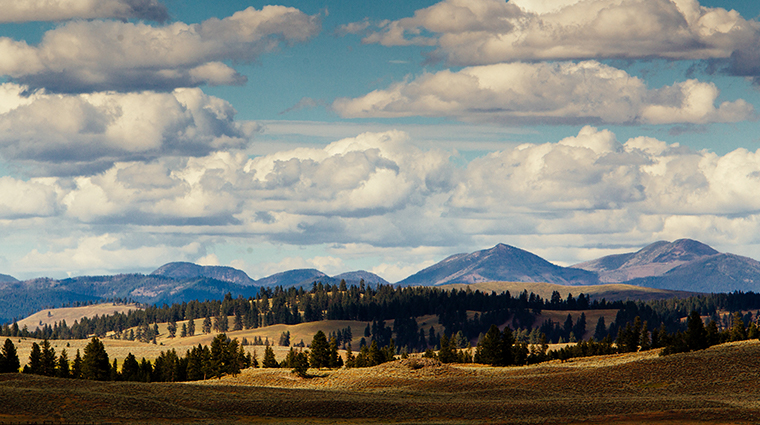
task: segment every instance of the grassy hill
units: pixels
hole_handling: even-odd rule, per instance
[[[578,359],[568,363],[552,362],[532,366],[501,368],[464,365],[443,365],[433,362],[414,365],[402,360],[366,369],[310,370],[314,378],[297,378],[286,370],[250,369],[237,376],[197,383],[163,384],[75,381],[16,374],[0,375],[0,398],[3,404],[1,421],[74,421],[155,424],[202,423],[206,424],[269,423],[462,423],[574,424],[589,423],[620,425],[641,424],[749,424],[758,422],[760,389],[756,384],[756,360],[760,355],[760,341],[747,341],[716,346],[703,351],[660,357],[654,352],[648,352]]]
[[[582,293],[590,296],[591,300],[600,300],[604,297],[607,301],[628,300],[639,300],[644,301],[674,298],[685,298],[698,293],[644,287],[625,284],[572,285],[564,285],[548,283],[530,282],[482,282],[470,284],[455,284],[441,285],[440,288],[465,290],[469,288],[474,291],[479,290],[483,292],[489,292],[493,291],[497,293],[508,291],[515,296],[524,290],[535,293],[545,299],[550,298],[553,291],[557,291],[564,298],[571,294],[576,297]]]
[[[72,325],[76,319],[78,321],[85,317],[93,317],[97,316],[110,315],[114,313],[124,313],[141,308],[134,304],[128,304],[128,305],[108,303],[85,306],[50,309],[41,310],[17,322],[20,329],[26,325],[31,332],[40,326],[47,325],[52,326],[65,320],[68,325]]]

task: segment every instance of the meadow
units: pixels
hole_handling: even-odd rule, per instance
[[[365,369],[309,370],[310,378],[298,378],[286,369],[247,369],[237,376],[192,383],[138,383],[75,381],[17,374],[0,375],[0,421],[61,421],[72,420],[114,423],[149,423],[162,424],[185,423],[413,423],[618,424],[747,424],[760,422],[760,390],[757,385],[760,353],[760,340],[724,344],[701,351],[661,357],[654,351],[549,362],[531,366],[498,368],[478,365],[446,365],[427,359],[400,360]]]

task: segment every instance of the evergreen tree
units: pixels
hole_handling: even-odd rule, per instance
[[[346,346],[346,357],[345,366],[348,368],[354,367],[354,361],[355,359],[351,349],[351,345],[350,344]]]
[[[732,317],[732,324],[730,334],[730,341],[741,341],[747,339],[747,334],[743,318],[741,312],[737,311]]]
[[[18,373],[20,366],[20,362],[17,351],[14,345],[8,337],[5,341],[1,351],[0,352],[0,373]]]
[[[41,345],[41,374],[47,376],[51,376],[51,377],[56,375],[56,360],[55,350],[50,344],[49,340],[44,339]]]
[[[140,366],[134,355],[129,352],[122,365],[122,379],[125,381],[139,381]]]
[[[600,316],[600,318],[598,319],[594,334],[593,338],[597,341],[601,341],[607,334],[607,328],[606,328],[604,316]]]
[[[71,373],[71,377],[75,379],[82,379],[82,360],[79,349],[77,349],[76,354],[74,360],[72,364]]]
[[[28,366],[24,368],[24,372],[33,374],[42,375],[42,355],[40,347],[35,341],[32,346],[29,358],[29,362]]]
[[[308,376],[307,372],[309,365],[309,359],[307,354],[303,352],[295,353],[292,363],[293,363],[291,367],[293,368],[292,372],[298,376],[304,378]]]
[[[191,318],[188,322],[187,325],[187,335],[190,336],[194,336],[195,332],[195,326],[194,319]]]
[[[474,360],[476,363],[495,365],[499,364],[502,358],[501,347],[501,333],[496,325],[491,325],[488,331],[478,343]]]
[[[650,337],[648,329],[648,325],[647,322],[644,322],[642,327],[640,339],[640,350],[642,351],[646,351],[650,349],[651,347]]]
[[[212,324],[210,316],[206,316],[203,321],[202,324],[202,333],[207,334],[211,333]]]
[[[183,322],[180,334],[181,339],[182,338],[187,337],[187,326]]]
[[[243,328],[243,318],[241,313],[237,310],[235,311],[233,329],[235,331],[244,329]]]
[[[342,366],[342,360],[338,352],[338,346],[336,338],[332,337],[329,343],[329,350],[328,367],[333,368],[337,368]]]
[[[278,368],[279,364],[276,360],[275,355],[273,350],[270,346],[266,346],[263,360],[262,365],[265,368]]]
[[[699,350],[708,348],[707,333],[704,327],[704,324],[698,312],[693,310],[688,317],[687,326],[687,331],[685,335],[686,340],[686,344],[689,350]]]
[[[316,368],[329,367],[329,346],[325,335],[320,329],[314,336],[311,345],[311,351],[309,357],[311,367]]]
[[[451,346],[449,337],[444,333],[441,338],[441,345],[440,349],[438,353],[438,359],[443,363],[451,363],[455,361],[455,351]]]
[[[109,380],[111,373],[111,367],[108,355],[102,342],[97,337],[93,337],[84,350],[84,354],[82,358],[82,377],[85,379],[102,381]]]
[[[176,335],[177,328],[177,324],[175,320],[173,319],[169,322],[168,327],[168,337],[173,339]]]
[[[56,376],[63,378],[71,378],[70,371],[70,367],[68,358],[68,354],[66,350],[67,349],[63,349],[58,359],[56,369]]]

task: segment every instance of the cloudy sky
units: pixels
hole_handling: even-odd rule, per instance
[[[488,248],[501,241],[527,250],[567,266],[604,255],[635,250],[654,241],[693,237],[718,249],[760,259],[760,3],[753,0],[603,0],[283,1],[274,5],[258,1],[160,0],[0,0],[0,272],[22,278],[151,271],[170,260],[234,266],[257,278],[293,268],[317,268],[331,275],[364,268],[395,282],[451,254]]]

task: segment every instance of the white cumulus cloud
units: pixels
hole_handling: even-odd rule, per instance
[[[364,96],[352,99],[340,98],[333,102],[333,109],[345,117],[376,117],[435,116],[454,117],[464,121],[497,122],[585,123],[590,122],[658,124],[686,123],[734,122],[752,118],[754,108],[742,99],[715,105],[719,92],[714,84],[691,80],[658,89],[649,89],[644,81],[623,71],[595,61],[585,61],[578,63],[565,62],[553,63],[508,63],[465,68],[456,72],[446,70],[435,73],[426,73],[414,79],[394,84],[383,90],[376,90]]]
[[[388,46],[417,44],[436,46],[435,56],[445,58],[449,63],[459,65],[475,65],[526,60],[577,60],[599,58],[639,58],[694,59],[728,58],[736,51],[750,51],[755,46],[760,24],[743,18],[736,11],[701,6],[697,0],[570,0],[554,1],[524,0],[444,0],[434,5],[417,11],[413,16],[394,21],[382,21],[364,36],[364,43],[378,43]],[[360,31],[361,27],[358,23],[350,28]]]
[[[242,84],[247,80],[222,61],[253,61],[261,55],[274,50],[284,42],[290,44],[306,41],[320,33],[321,25],[318,16],[309,16],[294,8],[279,6],[266,6],[259,10],[250,7],[223,19],[214,18],[193,25],[177,22],[163,26],[115,21],[73,21],[46,32],[41,42],[35,46],[0,36],[0,74],[33,88],[44,88],[49,91],[69,93],[107,91],[170,90],[179,87],[196,87],[204,84],[217,85]]]
[[[39,21],[61,21],[79,18],[84,19],[110,18],[121,19],[140,19],[163,22],[169,18],[167,7],[155,0],[0,0],[0,23]]]
[[[4,159],[38,164],[53,172],[58,168],[64,172],[89,172],[110,167],[114,162],[122,160],[149,160],[166,156],[204,156],[214,151],[242,148],[250,142],[250,128],[234,121],[236,111],[224,100],[204,94],[200,89],[178,89],[170,93],[141,92],[124,94],[109,92],[73,95],[47,94],[43,91],[25,95],[25,87],[10,83],[0,84],[0,154]]]

